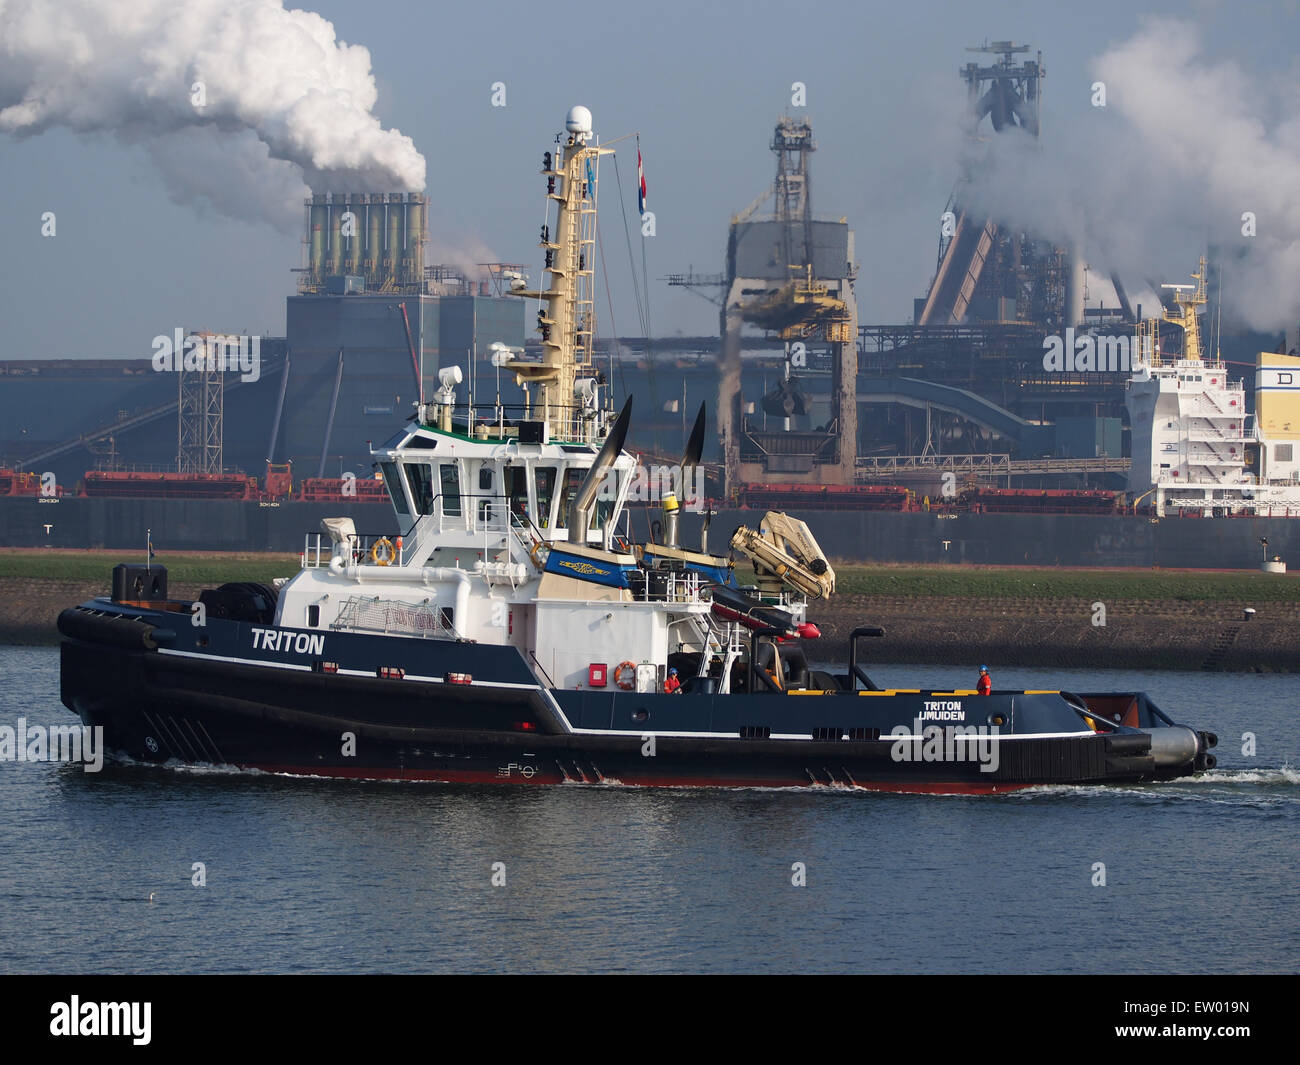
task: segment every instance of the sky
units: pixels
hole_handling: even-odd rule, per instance
[[[1128,277],[1184,280],[1207,242],[1233,253],[1224,288],[1230,315],[1253,328],[1276,329],[1300,319],[1300,12],[1295,0],[1272,3],[1018,3],[735,2],[410,4],[324,0],[289,15],[276,0],[60,0],[0,0],[0,201],[7,226],[0,253],[0,359],[151,354],[152,338],[180,327],[283,336],[285,303],[303,259],[301,199],[309,181],[324,189],[425,187],[432,200],[427,260],[526,261],[541,279],[537,234],[545,191],[538,164],[573,104],[589,106],[602,141],[638,133],[657,234],[646,241],[653,335],[717,334],[717,309],[699,296],[657,280],[674,271],[722,272],[729,219],[772,182],[775,159],[767,144],[781,112],[810,117],[819,147],[812,160],[812,207],[819,216],[847,219],[856,232],[860,322],[905,323],[934,271],[940,217],[961,168],[963,85],[958,75],[970,45],[1009,38],[1042,52],[1047,72],[1040,146],[1009,144],[971,193],[992,211],[1016,211],[1054,238],[1079,241],[1092,265],[1110,257]],[[600,293],[601,332],[640,333],[613,168],[602,170],[602,232],[613,299],[613,322]],[[618,167],[629,219],[635,222],[635,140],[621,142]],[[196,70],[213,93],[201,112],[190,105]],[[791,106],[793,83],[806,85],[806,107]],[[1097,80],[1107,83],[1107,107],[1095,107]],[[493,84],[505,83],[505,107],[493,105]],[[1249,210],[1256,232],[1241,234]]]

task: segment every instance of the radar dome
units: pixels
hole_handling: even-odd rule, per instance
[[[592,133],[592,116],[589,109],[581,105],[570,108],[566,120],[566,131],[581,137],[586,137]]]

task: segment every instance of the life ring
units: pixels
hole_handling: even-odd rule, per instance
[[[375,542],[371,548],[370,555],[372,562],[380,566],[387,566],[391,564],[395,557],[393,544],[386,536]],[[380,551],[382,546],[384,553],[381,558]]]
[[[623,690],[631,690],[635,687],[636,677],[636,663],[626,660],[619,663],[613,673],[613,678],[618,687]],[[623,675],[625,670],[631,670],[631,679],[624,679]]]

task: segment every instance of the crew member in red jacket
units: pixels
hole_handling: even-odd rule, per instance
[[[979,695],[988,696],[991,692],[991,678],[989,674],[987,665],[981,665],[980,670],[980,674],[977,685],[977,691]]]
[[[670,668],[669,672],[664,684],[664,692],[670,694],[677,693],[681,686],[678,677],[678,672],[676,668]]]

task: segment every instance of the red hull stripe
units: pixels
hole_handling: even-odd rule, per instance
[[[402,770],[250,764],[240,767],[281,774],[367,780],[400,780],[418,782],[517,784],[554,786],[566,782],[559,774],[538,772],[528,780],[515,773],[509,777],[478,770]],[[1034,786],[1027,783],[1004,783],[976,784],[964,782],[857,781],[854,785],[818,785],[831,789],[926,794],[991,794],[1015,791]],[[640,777],[633,779],[618,777],[615,782],[630,786],[673,787],[811,787],[807,779],[784,780],[729,778],[725,780],[709,777]],[[581,779],[569,778],[568,783],[584,783]],[[587,779],[587,783],[600,783],[604,781]]]

